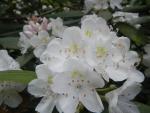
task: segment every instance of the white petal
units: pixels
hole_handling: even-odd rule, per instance
[[[49,44],[47,43],[52,39],[49,37],[49,33],[47,31],[41,30],[43,31],[38,32],[38,38],[41,42],[41,43],[45,44]]]
[[[62,66],[64,62],[65,59],[64,58],[60,52],[62,48],[61,39],[53,39],[49,44],[45,52],[41,55],[40,59],[43,63],[48,64],[49,68],[54,71],[56,72],[60,72],[63,68]]]
[[[110,78],[115,81],[122,81],[126,79],[127,79],[128,75],[127,77],[127,69],[121,68],[122,67],[117,68],[113,67],[108,67],[106,70],[107,73]]]
[[[140,113],[137,107],[134,103],[130,102],[127,102],[119,101],[118,104],[119,107],[123,113]]]
[[[50,19],[51,21],[51,25],[50,25],[52,29],[52,34],[57,37],[62,37],[64,31],[66,26],[63,25],[63,20],[62,19],[58,17],[59,18],[54,19]]]
[[[66,94],[74,92],[73,86],[72,88],[69,84],[72,80],[70,77],[67,76],[71,76],[67,73],[61,73],[61,74],[54,77],[52,86],[51,87],[53,91],[57,93],[64,94],[65,93]]]
[[[99,74],[93,71],[88,71],[87,69],[87,72],[85,73],[86,77],[85,75],[86,79],[88,79],[90,81],[90,85],[95,88],[100,88],[104,87],[105,84],[104,81],[100,75],[97,75]]]
[[[121,100],[124,97],[126,100],[131,100],[134,99],[136,95],[141,91],[141,84],[138,83],[132,83],[131,85],[127,85],[127,82],[125,82],[125,84],[121,88],[123,88],[121,89],[122,91],[119,97]],[[123,90],[122,89],[123,89]]]
[[[145,78],[143,73],[137,70],[133,69],[132,71],[131,69],[128,73],[128,79],[132,80],[136,82],[140,82],[140,83],[144,81],[144,77]]]
[[[53,74],[52,71],[47,67],[49,66],[45,64],[41,64],[41,65],[36,66],[36,72],[38,79],[42,79],[42,80],[46,81],[50,78],[48,77],[52,78],[54,76],[54,72]]]
[[[126,53],[124,61],[126,63],[123,65],[131,66],[135,66],[133,65],[137,66],[139,64],[140,60],[139,56],[138,56],[137,52],[133,51],[130,51]]]
[[[61,109],[64,113],[75,113],[76,112],[76,108],[77,108],[79,102],[78,99],[72,97],[74,96],[70,95],[66,97],[67,96],[65,96],[61,98],[60,97],[59,104],[59,105]]]
[[[5,50],[0,50],[0,69],[1,71],[10,70],[19,70],[20,68],[19,63],[14,60],[11,56],[9,56],[7,51]]]
[[[14,90],[18,92],[20,92],[24,90],[26,86],[25,84],[18,83],[10,81],[2,81],[4,82],[0,82],[0,89],[9,90]]]
[[[100,113],[104,110],[104,107],[103,106],[100,98],[96,92],[97,91],[93,91],[91,90],[85,89],[85,91],[84,89],[80,95],[79,99],[82,103],[88,110],[93,112]]]
[[[79,27],[68,27],[70,28],[66,28],[63,34],[63,42],[64,46],[66,44],[69,45],[67,44],[77,43],[81,42],[81,31]]]
[[[39,46],[40,44],[41,46],[41,44],[40,40],[39,40],[37,35],[34,35],[30,40],[30,44],[35,48]]]
[[[56,103],[55,104],[55,99],[57,99],[52,96],[47,96],[49,97],[43,97],[39,104],[37,106],[35,110],[41,113],[52,113],[53,110]]]
[[[28,92],[33,95],[37,97],[39,97],[46,96],[48,91],[50,90],[50,88],[47,83],[47,82],[44,81],[39,79],[34,79],[36,80],[33,80],[29,83],[28,88]]]
[[[8,91],[10,92],[6,92],[5,95],[4,104],[8,105],[10,107],[14,108],[18,107],[18,106],[22,101],[22,99],[20,95],[15,91]]]
[[[36,47],[33,52],[34,52],[34,54],[38,59],[46,49],[46,46],[45,45],[41,45],[41,46]]]

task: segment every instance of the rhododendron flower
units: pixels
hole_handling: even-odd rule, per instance
[[[41,113],[51,113],[53,110],[55,106],[56,106],[58,110],[62,112],[58,104],[59,100],[60,97],[61,99],[61,96],[56,93],[55,93],[51,90],[51,86],[53,82],[53,77],[56,75],[50,70],[49,70],[47,65],[43,64],[39,65],[36,68],[37,79],[35,79],[30,82],[28,86],[28,92],[36,97],[43,97],[39,104],[37,106],[35,110]]]
[[[107,101],[108,101],[109,105],[109,113],[140,113],[136,105],[132,102],[130,101],[134,99],[137,94],[141,91],[141,85],[137,83],[133,83],[132,85],[124,88],[124,86],[121,87],[106,94],[105,96]]]
[[[21,50],[22,54],[26,53],[28,48],[32,47],[33,49],[34,47],[34,55],[39,58],[40,56],[46,48],[48,44],[51,40],[51,39],[55,38],[56,35],[57,37],[61,36],[65,28],[65,26],[63,26],[63,20],[62,22],[61,18],[53,19],[50,20],[52,21],[48,21],[45,17],[44,19],[43,17],[42,22],[34,21],[29,21],[29,24],[24,26],[23,28],[23,32],[20,33],[19,45],[21,48]],[[50,35],[50,30],[53,33],[51,34]]]
[[[52,86],[52,90],[57,93],[61,94],[66,95],[66,96],[61,103],[60,101],[60,107],[64,113],[75,113],[77,107],[80,101],[89,111],[100,113],[104,110],[101,100],[96,91],[96,88],[101,88],[104,86],[104,82],[102,78],[87,64],[77,60],[73,60],[71,59],[64,63],[64,71],[55,77],[54,77]],[[65,101],[65,105],[64,103]]]

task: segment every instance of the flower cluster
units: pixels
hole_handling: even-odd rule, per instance
[[[9,106],[10,107],[14,108],[18,106],[22,101],[22,100],[21,96],[16,92],[20,92],[24,90],[26,86],[26,85],[23,84],[10,81],[4,81],[0,82],[0,106],[3,103]],[[0,50],[0,71],[15,70],[20,70],[20,67],[18,62],[16,62],[13,58],[9,56],[7,51],[5,50]]]
[[[130,40],[126,37],[118,37],[116,33],[111,30],[104,19],[95,15],[87,15],[82,18],[81,23],[81,27],[74,26],[68,27],[64,27],[62,22],[56,24],[57,19],[55,20],[51,20],[50,24],[50,28],[52,31],[50,35],[57,36],[57,38],[54,38],[50,41],[46,41],[46,48],[44,52],[40,53],[39,59],[43,63],[36,67],[37,78],[29,83],[28,89],[29,93],[30,93],[36,97],[43,97],[41,101],[36,108],[36,111],[43,113],[51,113],[55,106],[60,113],[75,113],[79,103],[82,103],[88,110],[92,112],[101,113],[104,109],[103,104],[97,90],[103,88],[107,85],[111,79],[115,82],[126,82],[119,88],[107,93],[105,96],[109,104],[109,109],[110,113],[125,113],[129,112],[134,111],[134,113],[139,113],[137,108],[131,101],[140,91],[141,87],[140,83],[144,81],[144,75],[139,71],[136,68],[140,62],[140,59],[138,55],[135,51],[130,50]],[[48,24],[39,24],[32,24],[25,26],[28,28],[33,28],[31,29],[24,29],[23,36],[32,36],[23,38],[31,41],[28,42],[32,42],[32,39],[37,40],[45,40],[45,35],[44,37],[39,34],[47,31],[43,30],[43,25],[49,26]],[[43,41],[36,46],[32,45],[36,50],[39,46],[43,45]],[[35,32],[33,25],[38,25],[38,31]]]
[[[40,18],[34,17],[33,19],[28,22],[28,24],[23,27],[23,32],[20,32],[20,36],[19,45],[21,48],[21,50],[22,54],[26,53],[28,48],[32,48],[34,49],[34,53],[36,57],[40,57],[40,56],[45,49],[46,49],[47,45],[54,37],[54,36],[57,37],[61,36],[61,35],[65,28],[65,26],[63,26],[63,21],[59,18],[55,19],[51,19],[50,23],[46,18]]]

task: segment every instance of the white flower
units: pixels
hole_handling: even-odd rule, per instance
[[[68,60],[64,65],[64,71],[58,75],[54,77],[52,86],[52,90],[57,93],[62,94],[66,96],[59,104],[60,104],[60,107],[64,113],[75,113],[76,111],[76,109],[80,101],[88,110],[89,110],[93,112],[101,113],[103,110],[104,109],[101,101],[97,93],[95,88],[101,88],[104,86],[104,82],[102,78],[95,72],[94,73],[93,68],[89,67],[86,63],[82,63],[81,61],[77,60]]]
[[[13,58],[9,56],[7,51],[5,50],[0,50],[0,71],[13,70],[20,70],[20,66],[18,62],[16,62]]]
[[[26,53],[28,48],[32,47],[36,49],[35,50],[34,53],[36,57],[39,57],[46,47],[44,46],[47,46],[48,43],[51,39],[50,35],[49,37],[48,28],[48,20],[45,18],[43,18],[42,21],[42,23],[31,21],[30,20],[29,24],[24,26],[23,28],[23,32],[20,32],[20,37],[18,45],[22,48],[21,49],[22,54]]]
[[[122,5],[121,4],[123,0],[109,0],[110,6],[113,10],[114,9],[117,7],[118,9],[122,9]]]
[[[147,69],[145,71],[146,76],[149,77],[150,75],[150,44],[147,44],[144,48],[144,49],[146,53],[143,57],[143,62],[146,67],[147,65]]]
[[[46,48],[48,44],[51,40],[52,38],[56,38],[54,37],[50,37],[48,32],[46,31],[41,31],[37,33],[39,34],[38,35],[34,35],[30,40],[31,45],[35,48],[34,51],[34,53],[36,57],[40,57],[40,56]]]
[[[121,2],[122,4],[122,0],[85,0],[84,3],[85,7],[85,11],[88,11],[92,9],[98,10],[103,9],[107,9],[109,6],[109,4],[111,8],[114,9],[117,7],[117,8],[122,9]]]
[[[3,103],[9,106],[10,107],[14,108],[18,106],[22,101],[22,100],[21,96],[16,92],[20,92],[24,90],[25,89],[25,85],[20,83],[18,83],[7,81],[1,81],[0,84],[0,106]],[[13,58],[9,56],[7,51],[5,50],[0,50],[0,71],[15,70],[20,70],[20,66],[19,66],[18,62],[16,62]]]
[[[95,39],[101,37],[99,38],[107,39],[107,37],[109,37],[111,33],[108,24],[107,26],[107,22],[102,18],[97,16],[98,15],[92,14],[94,15],[88,15],[83,17],[81,21],[81,27],[83,38],[83,40],[90,40],[90,42]]]
[[[114,22],[123,22],[127,21],[128,22],[133,19],[135,19],[139,17],[139,14],[137,13],[131,13],[118,11],[113,14]]]
[[[85,51],[85,47],[86,47],[85,43],[82,39],[81,31],[80,28],[76,27],[70,27],[68,28],[64,31],[62,39],[53,39],[49,44],[47,48],[40,58],[40,60],[44,63],[48,64],[49,67],[54,71],[59,71],[63,70],[63,64],[68,58],[81,59],[79,58],[84,59]]]
[[[134,24],[134,20],[139,18],[139,14],[137,13],[131,13],[118,11],[114,13],[113,16],[113,21],[116,22],[127,22],[134,25],[137,29],[138,28],[142,25],[138,24]]]
[[[144,76],[141,72],[136,69],[136,66],[139,64],[140,60],[139,56],[138,55],[135,51],[129,51],[130,43],[129,39],[125,37],[121,37],[117,39],[113,42],[114,46],[113,47],[114,51],[113,49],[112,60],[112,64],[111,64],[106,67],[106,71],[108,75],[112,80],[117,81],[121,81],[127,79],[128,79],[138,82],[142,82],[144,80]]]
[[[51,113],[53,110],[55,106],[56,106],[59,111],[60,109],[60,108],[58,104],[59,98],[61,98],[61,96],[52,92],[51,87],[52,82],[53,84],[53,78],[55,74],[50,70],[49,70],[47,65],[43,64],[39,65],[36,68],[37,79],[31,81],[28,86],[28,92],[36,97],[43,97],[39,104],[37,106],[35,110],[41,113]]]
[[[49,23],[49,26],[52,30],[52,34],[57,37],[62,37],[62,35],[66,27],[66,26],[63,25],[63,20],[62,19],[58,17],[59,18],[53,19],[52,18],[50,19],[51,23]]]
[[[88,11],[92,9],[98,10],[103,9],[107,9],[109,5],[108,4],[108,0],[85,0],[84,3],[86,12],[87,11]]]
[[[108,101],[109,105],[109,113],[139,113],[139,111],[136,105],[132,102],[129,100],[133,100],[137,94],[141,91],[141,85],[137,83],[133,83],[132,85],[125,88],[123,88],[124,86],[121,87],[106,94],[105,96],[107,101]]]

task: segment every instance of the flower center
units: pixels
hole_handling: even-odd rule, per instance
[[[96,56],[101,58],[102,57],[106,57],[107,53],[107,49],[103,47],[98,46],[96,49]]]
[[[41,39],[42,43],[48,43],[49,42],[49,38],[48,37],[44,37]]]
[[[92,31],[88,30],[86,30],[85,33],[86,36],[90,38],[90,36],[91,38],[93,34]]]
[[[51,84],[53,83],[53,79],[52,81],[53,77],[51,76],[52,75],[48,76],[48,83]]]
[[[74,43],[73,45],[72,43],[68,49],[69,53],[76,54],[80,51],[80,49],[79,45]]]
[[[82,74],[78,71],[76,70],[72,72],[71,75],[72,78],[82,77]]]

